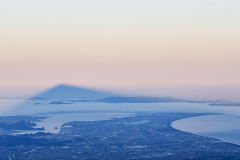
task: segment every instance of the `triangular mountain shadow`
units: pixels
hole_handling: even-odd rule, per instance
[[[109,93],[102,91],[91,89],[79,87],[67,85],[63,85],[63,84],[52,88],[38,95],[31,99],[39,100],[44,99],[80,99],[93,100],[101,98],[105,98],[107,97],[117,95],[115,94]]]

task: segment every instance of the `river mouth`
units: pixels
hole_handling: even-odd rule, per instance
[[[176,129],[182,131],[192,133],[198,135],[212,137],[218,139],[222,141],[240,145],[240,116],[238,115],[207,115],[203,116],[200,116],[188,118],[177,120],[171,123],[171,126]]]

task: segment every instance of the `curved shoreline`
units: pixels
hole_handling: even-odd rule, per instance
[[[202,136],[216,139],[222,142],[230,143],[236,145],[240,145],[240,136],[238,140],[239,142],[234,142],[234,140],[225,140],[227,139],[225,136],[225,138],[221,136],[219,138],[219,134],[225,134],[226,137],[228,132],[231,133],[229,130],[227,130],[207,132],[205,131],[204,133],[204,129],[200,132],[194,131],[194,128],[190,128],[186,129],[187,127],[186,123],[187,121],[193,124],[190,124],[196,126],[194,127],[199,127],[195,124],[194,124],[194,120],[198,119],[199,118],[204,118],[205,120],[206,121],[208,117],[209,116],[230,116],[228,115],[219,115],[213,114],[215,115],[210,115],[197,116],[186,118],[181,119],[171,122],[171,127],[177,130],[188,133],[200,136]],[[180,128],[183,126],[185,126],[185,128]],[[199,130],[202,126],[201,126],[197,129]],[[239,125],[239,130],[238,130],[240,133],[240,127]],[[218,136],[217,136],[213,134],[218,134]],[[240,118],[239,115],[238,118]],[[201,122],[204,123],[206,123],[205,122]],[[207,122],[208,124],[210,123],[208,122]],[[224,125],[220,125],[222,126]],[[225,127],[221,127],[223,128]],[[234,134],[233,132],[232,134]],[[177,124],[178,123],[180,124]],[[186,124],[183,124],[184,123]]]

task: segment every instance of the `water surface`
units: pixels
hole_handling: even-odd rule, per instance
[[[216,138],[223,141],[232,143],[236,144],[240,144],[240,116],[238,115],[208,115],[206,116],[201,116],[188,118],[175,121],[172,123],[172,127],[174,127],[174,128],[182,131],[189,132],[199,135],[211,137]]]
[[[113,118],[120,118],[133,116],[136,114],[124,113],[96,113],[92,112],[94,113],[70,113],[54,114],[42,115],[44,116],[48,116],[47,118],[42,120],[39,122],[34,122],[38,125],[34,128],[40,128],[44,127],[46,129],[42,131],[33,130],[31,131],[20,131],[15,134],[33,134],[38,132],[51,133],[58,133],[60,130],[61,126],[65,123],[76,121],[94,121],[105,120],[109,120]]]

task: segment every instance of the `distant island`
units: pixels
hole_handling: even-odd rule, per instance
[[[33,98],[29,98],[29,100],[50,100],[48,98],[38,97],[31,97]]]
[[[191,100],[181,99],[169,97],[158,97],[144,96],[126,97],[120,97],[110,96],[112,97],[103,98],[95,100],[83,100],[85,99],[77,100],[73,100],[55,101],[50,102],[49,104],[73,104],[79,102],[94,102],[113,103],[172,103],[176,102],[193,103],[206,103],[210,105],[211,106],[240,106],[240,103],[229,102],[217,100],[214,101],[212,100],[207,101],[203,100],[204,101],[196,100]],[[34,104],[38,104],[40,103],[36,103]]]
[[[170,97],[150,97],[142,96],[138,96],[136,97],[109,97],[101,99],[96,100],[95,102],[99,102],[112,103],[155,103],[164,102],[162,103],[171,102],[184,102],[184,100],[172,98]]]
[[[180,99],[168,97],[155,97],[141,96],[137,96],[135,97],[109,97],[96,100],[95,102],[115,103],[166,103],[177,102],[194,103],[217,103],[221,101],[198,101],[190,100]]]
[[[233,103],[229,102],[227,103],[214,103],[208,104],[211,106],[240,106],[240,103]]]
[[[58,101],[54,101],[49,103],[50,104],[74,104],[71,102],[66,102]]]

